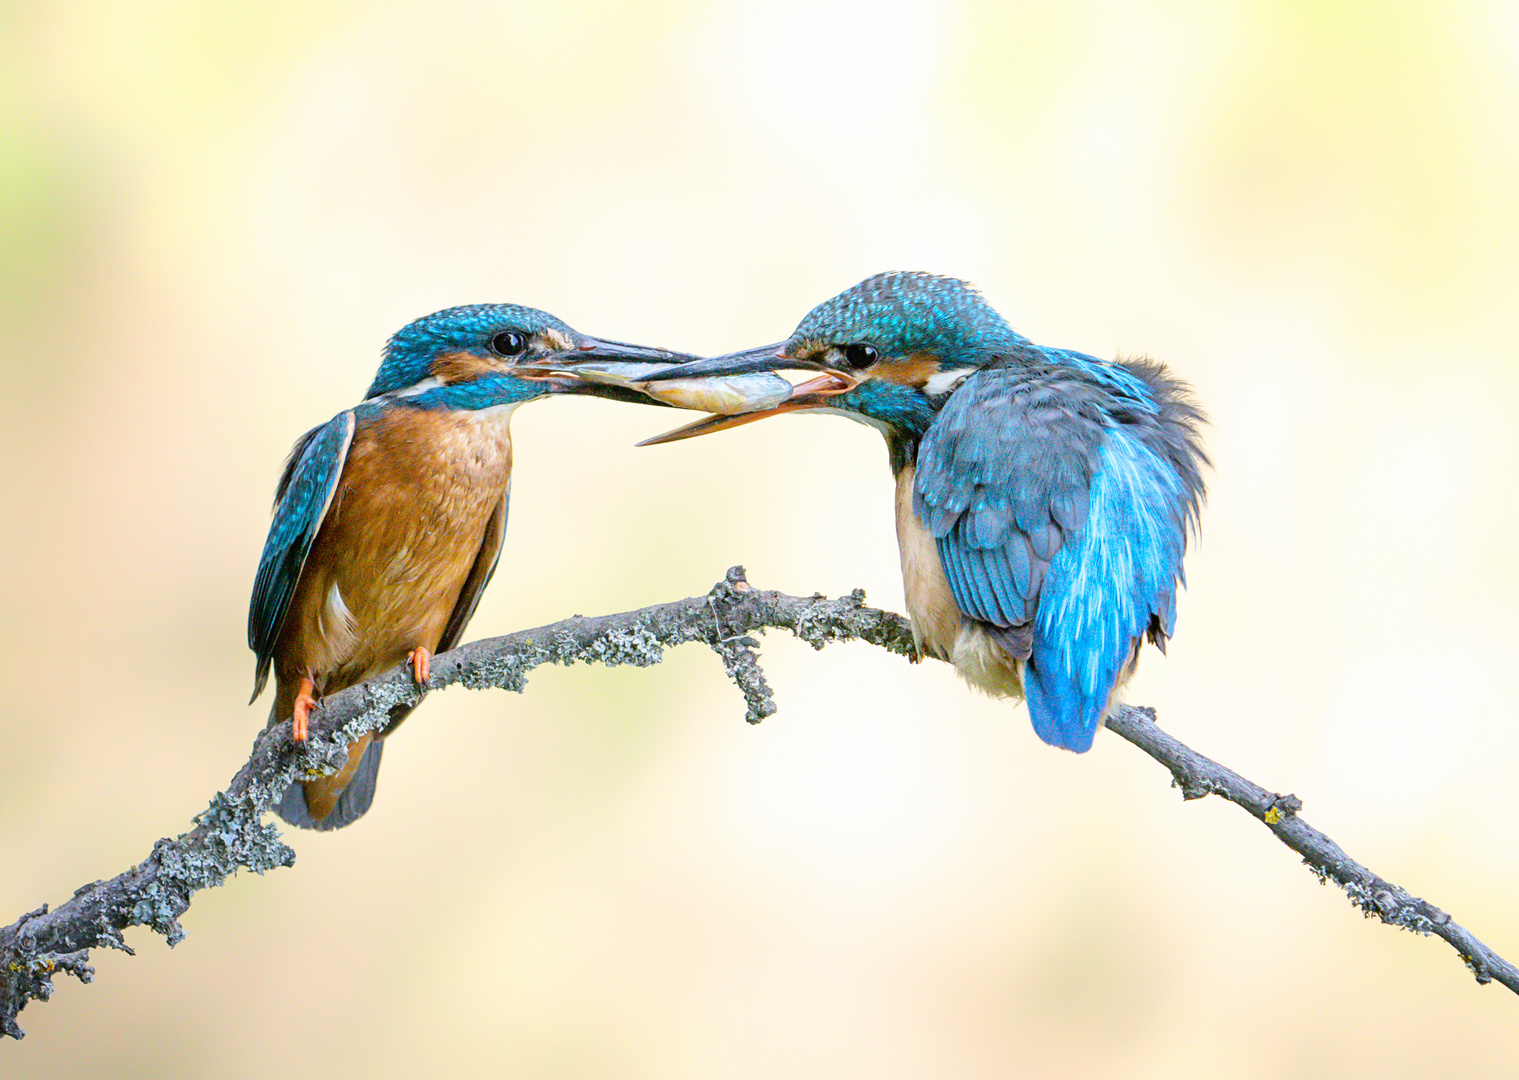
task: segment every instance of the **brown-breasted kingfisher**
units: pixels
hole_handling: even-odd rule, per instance
[[[622,387],[570,380],[522,366],[567,358],[620,365],[619,370],[689,359],[679,354],[590,338],[544,312],[512,304],[454,307],[416,320],[391,337],[365,400],[300,437],[285,464],[249,607],[248,641],[256,656],[254,699],[262,690],[272,667],[276,686],[269,724],[290,723],[295,741],[306,741],[309,713],[319,699],[408,661],[419,688],[428,682],[430,657],[457,644],[498,564],[507,521],[513,449],[508,422],[517,406],[546,394],[570,392],[648,402]],[[298,827],[326,830],[347,826],[367,811],[374,796],[384,739],[412,709],[401,708],[382,732],[355,740],[339,773],[292,784],[276,811]]]

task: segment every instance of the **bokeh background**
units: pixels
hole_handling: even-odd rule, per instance
[[[514,301],[546,308],[587,332],[708,353],[783,338],[810,306],[880,269],[926,269],[971,279],[1031,338],[1103,355],[1151,353],[1193,382],[1211,417],[1212,492],[1170,656],[1149,655],[1131,692],[1176,734],[1269,787],[1302,796],[1308,817],[1373,868],[1444,907],[1510,959],[1519,959],[1519,738],[1512,707],[1519,593],[1519,9],[1513,4],[808,2],[251,4],[51,0],[0,9],[1,646],[11,674],[0,712],[0,923],[136,862],[226,785],[264,719],[267,700],[250,707],[244,612],[276,475],[295,436],[359,399],[387,334],[418,315],[461,302]],[[1512,1075],[1519,1058],[1519,1003],[1506,989],[1477,987],[1447,946],[1366,922],[1242,812],[1216,801],[1184,805],[1161,769],[1112,736],[1080,759],[1039,744],[1021,708],[973,696],[941,665],[910,666],[861,646],[813,651],[775,636],[764,650],[783,711],[753,730],[713,656],[688,646],[655,670],[544,669],[524,695],[439,693],[396,738],[370,815],[337,836],[294,835],[298,866],[198,896],[178,949],[136,930],[136,958],[97,951],[98,979],[24,1011],[25,1042],[0,1046],[0,1077],[505,1074],[517,1077],[1202,1077]],[[836,418],[789,418],[696,443],[636,451],[673,413],[562,399],[519,412],[511,534],[471,637],[700,593],[740,561],[758,586],[903,602],[879,437]]]

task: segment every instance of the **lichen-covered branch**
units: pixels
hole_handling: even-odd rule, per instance
[[[1495,980],[1519,994],[1519,971],[1441,910],[1377,875],[1348,856],[1333,840],[1297,816],[1303,805],[1295,795],[1272,793],[1186,746],[1155,725],[1153,709],[1122,705],[1108,719],[1105,725],[1168,768],[1186,800],[1216,794],[1241,807],[1264,824],[1323,880],[1333,880],[1364,915],[1421,934],[1438,936],[1453,946],[1481,984]]]
[[[39,907],[0,931],[0,1035],[23,1037],[16,1017],[29,1000],[48,1000],[57,972],[90,981],[89,949],[107,947],[132,952],[123,939],[124,929],[141,924],[164,934],[172,946],[185,936],[178,922],[197,890],[220,885],[238,869],[265,870],[294,864],[294,853],[261,818],[293,780],[318,769],[336,770],[353,738],[384,726],[393,706],[418,700],[408,669],[404,667],[326,699],[313,714],[307,746],[292,744],[286,724],[263,730],[255,740],[250,758],[184,835],[160,840],[142,863],[113,878],[86,885],[58,908]],[[545,627],[463,645],[433,659],[429,690],[455,684],[523,691],[528,672],[545,663],[656,664],[670,646],[701,640],[714,649],[746,699],[748,721],[757,722],[776,710],[757,658],[755,633],[772,628],[787,629],[818,649],[833,641],[859,640],[917,659],[907,619],[865,606],[862,591],[837,599],[796,597],[751,587],[737,566],[707,595],[598,618],[575,617]],[[1245,808],[1300,854],[1316,873],[1339,884],[1365,913],[1405,928],[1442,937],[1456,948],[1481,982],[1496,980],[1519,993],[1519,973],[1441,911],[1371,873],[1298,817],[1299,800],[1270,793],[1184,746],[1156,727],[1150,710],[1121,707],[1107,725],[1166,766],[1187,799],[1215,792]]]
[[[139,924],[163,934],[172,946],[185,936],[178,921],[197,890],[220,885],[240,868],[257,872],[293,865],[295,854],[261,818],[294,779],[314,770],[334,771],[346,758],[345,746],[362,733],[384,727],[392,707],[420,697],[404,665],[390,673],[327,698],[312,715],[309,743],[302,749],[290,741],[288,724],[266,729],[257,736],[249,759],[184,835],[158,841],[143,862],[113,878],[85,885],[58,908],[39,907],[0,931],[0,1036],[23,1037],[16,1017],[29,1000],[50,998],[53,974],[67,973],[87,983],[94,977],[88,951],[105,946],[131,952],[121,932]],[[544,663],[656,664],[667,647],[703,640],[717,651],[748,702],[748,719],[753,723],[776,711],[754,651],[758,643],[750,634],[770,628],[787,629],[818,649],[833,641],[859,639],[900,654],[913,652],[912,636],[900,616],[865,607],[863,591],[838,599],[796,597],[751,588],[737,566],[707,595],[616,615],[571,618],[545,627],[464,645],[433,659],[429,690],[456,684],[523,691],[527,672]]]

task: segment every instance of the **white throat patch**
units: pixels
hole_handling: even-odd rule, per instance
[[[937,397],[951,393],[958,387],[960,383],[977,369],[972,367],[941,370],[931,376],[924,385],[924,392],[931,397]]]

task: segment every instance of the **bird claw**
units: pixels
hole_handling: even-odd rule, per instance
[[[292,719],[292,740],[299,744],[305,743],[308,739],[308,723],[310,711],[317,703],[313,693],[315,688],[312,679],[303,676],[299,685],[294,703]]]
[[[430,664],[431,654],[429,650],[424,647],[419,647],[410,651],[407,658],[407,662],[411,667],[414,680],[419,687],[424,687],[430,678]]]

